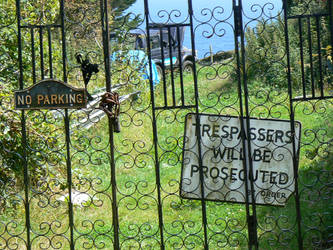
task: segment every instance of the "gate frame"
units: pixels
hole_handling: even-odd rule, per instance
[[[239,108],[240,115],[243,153],[243,162],[244,178],[249,181],[245,181],[246,199],[245,205],[248,234],[248,243],[249,249],[259,249],[258,234],[258,225],[255,199],[253,193],[254,188],[253,161],[251,154],[251,140],[245,140],[250,133],[250,125],[249,94],[247,82],[245,36],[243,18],[243,0],[232,0],[235,30],[234,35],[235,49],[237,68]],[[146,24],[146,35],[150,74],[150,90],[152,110],[152,129],[154,145],[155,171],[157,191],[159,226],[160,237],[159,241],[161,249],[165,249],[164,238],[164,228],[159,156],[157,118],[156,111],[162,109],[186,109],[190,106],[171,106],[159,107],[155,105],[152,63],[150,40],[150,31],[152,27],[149,15],[149,0],[144,0],[144,16]],[[60,6],[59,12],[61,19],[61,24],[47,25],[21,25],[21,0],[16,0],[16,7],[18,38],[19,84],[20,90],[24,89],[23,74],[22,29],[30,29],[32,38],[33,62],[35,53],[33,31],[39,28],[41,47],[41,52],[43,47],[43,29],[57,28],[61,29],[62,41],[63,82],[67,82],[67,65],[64,0],[59,0]],[[119,218],[117,202],[117,184],[114,146],[114,123],[109,116],[108,121],[110,164],[112,191],[113,249],[120,249],[119,234]],[[292,89],[290,55],[288,25],[288,20],[293,17],[288,16],[287,9],[287,0],[281,0],[283,4],[285,41],[286,51],[288,88],[290,115],[290,125],[292,134],[295,134],[295,121],[294,104],[300,101],[332,99],[333,95],[328,96],[322,95],[318,97],[313,97],[294,98]],[[25,216],[27,244],[27,249],[31,249],[31,230],[30,213],[29,192],[30,188],[27,150],[28,142],[26,122],[26,111],[21,110],[21,123],[22,143],[24,147],[23,158],[24,172]],[[74,217],[72,197],[72,168],[70,147],[70,125],[68,109],[65,109],[64,121],[66,148],[67,187],[69,192],[68,210],[70,235],[70,249],[75,249],[74,228]],[[109,13],[107,0],[100,0],[101,27],[102,33],[106,92],[111,92],[112,86],[111,78]],[[295,138],[292,136],[293,152],[293,159],[295,187],[295,196],[297,223],[297,236],[299,249],[303,249],[301,204],[298,187],[298,162]],[[195,92],[195,104],[190,107],[195,109],[196,119],[196,130],[198,137],[199,157],[199,166],[202,166],[200,125],[199,93],[196,62],[193,62],[193,81]],[[200,176],[201,196],[201,206],[204,241],[204,249],[209,249],[207,213],[204,191],[204,173],[201,167],[199,172]],[[196,50],[192,0],[187,0],[189,20],[188,26],[190,26],[192,54],[194,59]],[[321,17],[329,16],[331,45],[333,49],[333,1],[328,1],[329,10],[327,14],[317,14]],[[35,68],[33,74],[34,84],[36,81]],[[297,18],[307,17],[310,15],[301,15]],[[43,66],[43,52],[41,58]],[[42,79],[46,78],[42,72]]]

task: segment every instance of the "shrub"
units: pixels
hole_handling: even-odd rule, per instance
[[[286,87],[288,83],[287,74],[287,55],[285,35],[285,26],[283,14],[275,18],[258,21],[257,25],[253,28],[248,28],[245,34],[246,40],[246,60],[247,76],[250,81],[254,81],[260,79],[265,86]],[[321,49],[317,45],[318,40],[316,25],[314,19],[311,19],[310,28],[310,35],[308,31],[307,19],[303,18],[301,22],[302,26],[302,32],[300,35],[298,19],[288,19],[289,56],[290,62],[291,83],[293,87],[297,89],[301,86],[303,76],[307,86],[311,86],[311,77],[318,82],[319,76],[319,61],[318,52],[320,49],[322,56],[322,72],[327,83],[330,82],[332,71],[327,70],[331,58],[330,45],[330,30],[328,17],[320,20],[320,31]],[[290,4],[288,10],[289,15],[313,13],[325,13],[327,8],[327,2],[323,1],[319,3],[312,1],[309,4],[297,3]],[[312,53],[313,76],[311,76],[311,69],[310,52]],[[310,51],[309,34],[311,37],[311,43],[312,47]],[[302,65],[301,50],[303,50],[303,65]],[[304,77],[302,71],[302,66],[304,67]]]

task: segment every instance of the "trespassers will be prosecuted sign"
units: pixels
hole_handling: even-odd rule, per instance
[[[245,135],[244,148],[242,139],[241,126],[241,121],[239,117],[199,114],[200,123],[199,123],[201,139],[200,147],[201,151],[202,168],[199,167],[199,152],[196,119],[196,114],[188,114],[186,118],[183,159],[180,194],[183,198],[212,200],[217,201],[226,201],[242,203],[246,203],[246,180],[248,184],[248,194],[253,196],[256,204],[265,204],[283,206],[295,189],[293,155],[293,141],[295,145],[295,151],[298,156],[301,126],[300,122],[295,122],[295,136],[291,130],[291,121],[267,119],[250,119],[249,135]],[[249,159],[248,139],[250,139],[251,159],[253,170],[253,188],[252,193],[249,178],[249,172],[245,173],[245,169],[249,169],[250,164]],[[202,172],[203,184],[199,181]],[[244,130],[247,131],[244,118]],[[249,203],[252,199],[249,195]]]

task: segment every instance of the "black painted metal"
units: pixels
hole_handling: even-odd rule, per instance
[[[236,19],[235,27],[239,29],[239,25],[241,31],[239,35],[237,31],[235,36],[240,36],[240,41],[235,41],[235,44],[240,42],[241,66],[241,70],[243,74],[238,76],[242,79],[242,85],[237,87],[240,89],[243,88],[244,94],[241,90],[241,95],[239,95],[239,100],[244,98],[244,102],[245,110],[241,111],[242,114],[240,118],[241,124],[246,124],[246,130],[243,128],[243,139],[242,137],[243,145],[243,151],[245,154],[244,158],[246,162],[245,164],[244,171],[247,172],[248,170],[249,184],[251,184],[247,186],[246,195],[250,198],[248,202],[252,206],[247,208],[247,219],[248,229],[249,245],[249,249],[253,248],[258,249],[257,230],[256,224],[257,224],[256,208],[256,204],[254,192],[254,179],[253,175],[254,171],[253,165],[251,140],[245,138],[249,138],[251,125],[250,122],[249,99],[249,95],[247,81],[246,66],[245,37],[243,25],[242,16],[240,13],[243,13],[242,0],[239,0],[238,5],[235,10],[235,16],[239,16]],[[243,106],[240,102],[240,110],[243,110]]]
[[[196,74],[197,70],[196,64],[194,61],[193,70],[193,79],[195,94],[195,100],[196,126],[198,149],[198,162],[200,166],[203,166],[202,156],[201,139],[202,141],[201,134],[201,123],[199,115],[200,110],[199,109],[199,96],[198,79]],[[203,245],[204,249],[209,249],[208,236],[207,213],[206,201],[205,200],[204,177],[203,168],[201,167],[199,173],[200,171],[200,182],[201,194],[202,200],[201,198],[202,221],[204,234]],[[192,55],[195,59],[195,53],[196,49],[195,42],[194,22],[193,17],[194,14],[192,0],[188,0],[188,10],[190,25],[191,39]]]
[[[26,246],[28,250],[32,249],[31,248],[31,233],[30,235],[31,227],[30,216],[29,195],[30,185],[29,180],[28,161],[28,157],[25,149],[22,156],[24,169],[23,168],[24,181],[25,185],[24,186],[25,198],[24,202],[25,212],[26,234],[27,242]],[[24,88],[23,77],[23,70],[22,47],[22,38],[21,29],[20,6],[20,0],[16,0],[16,10],[17,20],[18,40],[17,38],[18,44],[18,50],[19,72],[19,85],[21,91]],[[26,121],[25,112],[26,111],[22,110],[21,115],[21,121],[22,127],[21,125],[22,140],[23,148],[26,149],[27,148],[27,144]]]
[[[154,88],[153,84],[152,73],[149,75],[150,89],[152,109],[152,121],[153,135],[154,145],[155,167],[155,171],[157,191],[158,201],[158,215],[159,221],[160,245],[161,249],[165,249],[164,237],[164,233],[163,226],[164,228],[163,215],[162,203],[161,194],[161,184],[160,167],[160,163],[158,153],[159,152],[158,147],[158,138],[157,134],[158,134],[156,119],[156,112],[154,108],[155,107]],[[147,39],[148,43],[147,44],[148,60],[150,61],[152,60],[151,55],[150,35],[149,22],[149,9],[148,0],[145,0],[144,3],[145,17],[146,23]],[[149,63],[150,72],[152,72],[152,65],[153,64]]]
[[[327,96],[324,93],[323,75],[322,56],[322,51],[320,29],[320,18],[330,16],[330,20],[333,15],[326,13],[314,13],[309,14],[303,13],[301,15],[291,16],[287,10],[288,4],[286,0],[284,0],[284,10],[285,32],[286,49],[288,66],[288,89],[290,108],[290,120],[291,130],[294,135],[295,129],[294,123],[295,119],[295,112],[296,101],[324,100],[333,97],[331,95]],[[302,79],[303,97],[293,97],[293,85],[291,79],[291,72],[289,44],[288,23],[290,19],[298,19],[298,27],[300,47],[300,60],[302,75]],[[304,249],[304,232],[305,230],[302,226],[302,222],[301,201],[299,189],[299,184],[298,163],[297,152],[295,148],[295,139],[293,136],[293,162],[295,177],[295,207],[297,220],[297,229],[298,249]],[[305,79],[305,64],[303,47],[305,43],[303,35],[302,24],[303,20],[307,21],[308,25],[308,43],[310,60],[311,76],[311,85],[312,91],[309,97],[306,92],[307,87],[307,83]],[[316,96],[314,78],[313,73],[314,69],[313,60],[312,35],[310,30],[311,20],[314,20],[316,33],[317,44],[318,64],[319,80],[316,76],[317,87],[319,87],[320,95],[319,97]],[[332,8],[331,3],[328,3],[329,13],[332,13]],[[331,44],[333,44],[332,36],[331,38]]]
[[[132,100],[121,113],[119,118],[124,130],[142,127],[140,114],[148,118],[152,140],[151,145],[144,142],[114,136],[116,125],[110,116],[105,124],[106,136],[94,137],[92,129],[77,140],[72,124],[83,112],[87,120],[92,119],[97,128],[101,120],[94,121],[90,111],[85,110],[76,112],[66,109],[51,115],[55,121],[48,121],[50,114],[44,111],[21,111],[20,117],[23,152],[21,156],[23,162],[24,190],[24,231],[16,235],[10,233],[10,221],[0,235],[8,248],[13,238],[22,239],[24,248],[29,249],[42,248],[87,249],[91,248],[120,249],[131,247],[139,249],[152,248],[196,248],[200,249],[239,248],[260,249],[265,234],[271,235],[268,241],[276,243],[272,247],[289,246],[288,237],[296,235],[298,249],[306,249],[309,228],[304,226],[304,207],[302,181],[299,175],[299,153],[296,147],[296,138],[292,137],[292,155],[295,189],[293,202],[296,218],[266,217],[268,226],[263,226],[260,217],[261,206],[256,205],[254,169],[251,153],[252,141],[248,139],[251,132],[251,120],[256,108],[263,108],[264,117],[282,118],[282,114],[266,107],[264,102],[256,102],[264,92],[258,91],[254,96],[251,91],[248,73],[253,65],[247,62],[246,30],[251,22],[267,18],[267,6],[253,5],[251,10],[260,14],[254,18],[248,17],[244,6],[249,3],[245,0],[232,0],[232,9],[229,16],[220,18],[224,11],[222,6],[212,10],[204,9],[199,14],[194,12],[192,0],[187,1],[188,15],[179,22],[182,13],[162,11],[157,16],[162,19],[166,17],[163,22],[155,21],[149,7],[149,0],[144,0],[144,20],[135,25],[145,31],[149,72],[148,76],[150,100],[139,99],[139,103],[149,102],[141,109],[136,107],[136,103]],[[292,16],[287,10],[287,0],[283,0],[284,11],[280,15],[284,23],[285,55],[276,62],[285,65],[288,88],[284,90],[286,95],[285,100],[273,105],[277,107],[287,105],[291,133],[295,135],[296,108],[303,103],[311,104],[315,111],[318,101],[331,101],[333,94],[327,91],[324,84],[327,71],[324,60],[321,21],[328,19],[330,24],[331,44],[333,48],[333,23],[332,2],[328,1],[328,13],[302,13]],[[245,181],[245,204],[235,208],[244,207],[244,225],[238,219],[214,217],[210,213],[215,205],[214,212],[219,213],[226,204],[205,200],[205,174],[203,168],[203,150],[201,146],[201,126],[200,113],[228,114],[231,109],[240,119],[243,170]],[[16,0],[19,77],[19,86],[21,90],[45,78],[60,77],[65,82],[75,82],[73,73],[79,66],[71,66],[73,57],[68,48],[67,25],[84,26],[85,19],[91,12],[78,12],[83,18],[76,23],[64,14],[66,1],[59,0],[59,19],[57,24],[21,23],[21,0]],[[231,60],[222,60],[221,65],[230,69],[229,76],[234,74],[238,97],[232,104],[220,89],[206,97],[200,96],[199,80],[205,79],[199,74],[206,69],[215,70],[215,78],[225,79],[219,74],[222,67],[202,62],[194,62],[191,83],[185,82],[187,76],[182,67],[184,62],[180,59],[176,66],[171,58],[170,70],[166,70],[163,53],[168,50],[170,58],[176,54],[181,59],[181,47],[179,42],[176,49],[172,48],[171,28],[176,28],[176,37],[180,40],[180,27],[188,27],[192,57],[196,58],[196,36],[218,36],[223,40],[224,36],[219,28],[221,24],[232,28],[235,46]],[[163,140],[160,135],[164,125],[183,126],[183,113],[195,113],[197,138],[201,196],[199,207],[193,201],[193,211],[200,209],[199,227],[197,221],[178,219],[171,222],[167,220],[168,209],[180,209],[187,206],[187,201],[179,200],[180,206],[172,202],[169,208],[166,204],[169,197],[175,196],[179,199],[178,191],[168,191],[178,182],[171,178],[166,185],[163,174],[164,167],[179,166],[182,154],[178,152],[184,135],[173,135]],[[36,191],[30,179],[33,172],[29,169],[32,159],[31,154],[52,148],[51,142],[47,141],[44,149],[36,150],[29,143],[29,127],[32,122],[39,122],[36,113],[40,113],[42,121],[56,127],[63,132],[56,140],[63,141],[63,147],[52,152],[65,159],[66,181],[62,190],[60,184],[44,183]],[[86,53],[87,58],[93,58],[100,67],[104,66],[104,78],[106,91],[112,93],[114,79],[113,70],[126,74],[126,70],[115,68],[109,39],[110,27],[108,0],[100,0],[95,3],[99,8],[95,8],[96,22],[100,29],[93,38],[97,40],[100,32],[102,50]],[[163,75],[159,86],[154,86],[150,38],[151,31],[159,29],[162,38],[162,27],[168,30],[168,48],[160,40]],[[46,211],[51,207],[61,210],[61,202],[52,200],[64,193],[68,194],[64,222],[58,219],[36,223],[32,213],[37,199],[37,207]],[[292,72],[290,38],[289,30],[291,22],[295,22],[299,46],[300,96],[296,96]],[[123,208],[128,211],[145,210],[154,207],[158,220],[140,225],[126,224],[122,218]],[[148,165],[149,160],[139,160],[143,156],[151,159],[154,177],[154,184],[146,180],[119,182],[121,175],[131,175],[125,170]],[[95,167],[100,165],[94,157],[107,161],[109,182],[106,188],[100,176],[84,177],[74,175],[77,167]],[[88,218],[93,209],[101,207],[107,202],[111,203],[107,214],[112,216],[110,228],[108,218],[96,219]],[[75,202],[77,192],[89,196],[88,202],[80,204],[87,210],[86,214],[77,208]],[[61,77],[57,70],[55,43],[61,41]],[[22,59],[28,53],[30,58],[31,79],[24,79],[25,67]],[[30,38],[29,49],[25,50],[22,32],[26,32]],[[163,146],[175,140],[177,146],[170,149]],[[287,229],[280,225],[294,220],[296,222]],[[131,85],[131,74],[137,70],[133,69],[124,85]],[[188,97],[186,90],[190,86],[193,91],[192,98]],[[205,104],[205,98],[210,100],[217,99],[216,104]],[[315,138],[323,144],[331,142],[321,142],[319,132],[314,132]],[[154,185],[151,192],[141,191],[150,186]],[[89,155],[88,149],[93,150],[98,156]],[[43,156],[47,165],[53,160]],[[153,204],[143,201],[146,197],[151,199]],[[127,18],[121,26],[130,25]],[[80,32],[74,33],[73,38],[78,39]],[[200,27],[208,29],[200,34]],[[175,154],[168,162],[168,154]],[[267,93],[266,101],[272,97]],[[287,240],[282,239],[285,232]],[[89,32],[83,28],[82,33]],[[120,30],[125,27],[114,27]],[[311,34],[313,27],[316,32]],[[206,80],[211,76],[207,73]],[[100,194],[105,200],[99,199]],[[279,208],[282,214],[284,208]],[[215,24],[208,23],[215,20]],[[84,50],[89,48],[75,48]]]
[[[241,68],[241,56],[238,37],[240,35],[238,32],[234,32],[235,48],[236,57],[237,63],[237,75],[238,91],[239,101],[240,107],[243,107],[243,103],[242,92],[243,92]],[[248,153],[243,149],[246,149],[245,130],[244,125],[244,121],[243,117],[245,117],[243,108],[240,108],[239,113],[240,111],[240,118],[241,124],[240,122],[242,137],[243,159],[244,178],[247,180],[250,176],[248,168],[247,157]],[[251,200],[249,200],[251,189],[250,189],[248,181],[245,181],[245,200],[246,214],[248,225],[247,225],[249,233],[253,228],[249,222],[251,215],[250,206]],[[235,27],[239,30],[239,25],[242,25],[239,20],[240,16],[236,14],[241,13],[240,5],[237,5],[236,0],[233,0],[233,4],[234,12],[235,13],[234,18]],[[249,238],[249,247],[251,248],[254,242],[252,238]]]

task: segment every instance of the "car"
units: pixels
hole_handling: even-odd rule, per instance
[[[163,72],[168,69],[179,69],[180,64],[183,72],[193,72],[193,65],[196,59],[196,55],[193,55],[192,50],[187,48],[183,45],[184,41],[184,37],[186,26],[178,25],[154,24],[154,26],[150,28],[151,58],[154,62],[156,66],[160,79],[163,75]],[[147,51],[146,37],[144,33],[140,30],[136,30],[131,32],[135,37],[135,49]]]
[[[155,63],[152,61],[150,65],[149,62],[148,57],[144,51],[137,48],[133,46],[116,46],[122,44],[122,40],[121,35],[117,35],[116,33],[111,33],[110,36],[112,50],[111,57],[111,66],[117,64],[130,66],[132,71],[138,72],[142,77],[142,79],[147,80],[152,76],[152,82],[155,87],[160,81],[160,76]],[[151,64],[152,73],[150,73],[150,66]]]

